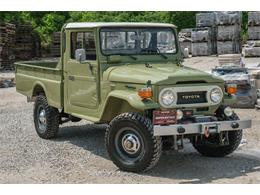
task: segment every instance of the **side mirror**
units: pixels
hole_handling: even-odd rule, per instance
[[[86,59],[86,53],[85,49],[76,49],[75,52],[75,57],[78,62],[80,62],[80,63],[85,61]]]

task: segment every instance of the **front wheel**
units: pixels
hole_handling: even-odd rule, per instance
[[[211,135],[207,138],[204,137],[204,138],[197,141],[198,142],[193,141],[192,143],[195,149],[201,154],[205,156],[212,157],[223,157],[235,151],[238,147],[241,141],[242,137],[242,130],[236,130],[234,131],[228,131],[228,144],[226,145],[220,145],[219,142],[219,134]],[[227,118],[227,120],[239,120],[239,117],[234,113],[232,117]]]
[[[120,169],[125,171],[136,172],[146,171],[150,169],[156,165],[160,157],[162,149],[161,137],[157,137],[153,136],[153,126],[150,120],[137,113],[123,113],[118,116],[112,120],[109,126],[106,131],[105,138],[106,147],[109,155],[114,164]]]

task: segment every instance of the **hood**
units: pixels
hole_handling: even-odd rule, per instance
[[[223,83],[222,79],[208,73],[202,71],[187,67],[183,66],[178,66],[175,64],[151,64],[151,67],[146,67],[145,64],[136,64],[134,65],[124,65],[111,67],[107,70],[105,75],[109,81],[130,83],[145,84],[149,80],[151,80],[152,84],[159,84],[163,85],[172,84],[176,84],[182,82],[187,82],[191,83],[194,81],[198,82],[215,83]]]

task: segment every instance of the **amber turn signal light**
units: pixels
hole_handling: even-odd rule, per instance
[[[229,94],[236,94],[237,90],[237,85],[235,84],[228,84],[226,87],[226,92]]]
[[[149,87],[145,88],[142,88],[138,90],[138,95],[143,99],[147,99],[152,97],[152,89]]]

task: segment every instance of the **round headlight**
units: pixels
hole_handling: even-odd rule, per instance
[[[173,90],[169,89],[164,89],[166,90],[161,91],[160,95],[159,99],[160,97],[160,104],[165,107],[169,107],[170,106],[174,103],[176,98],[175,97]]]
[[[211,90],[210,97],[213,102],[216,103],[220,102],[222,98],[222,93],[221,89],[217,88],[215,88]]]

